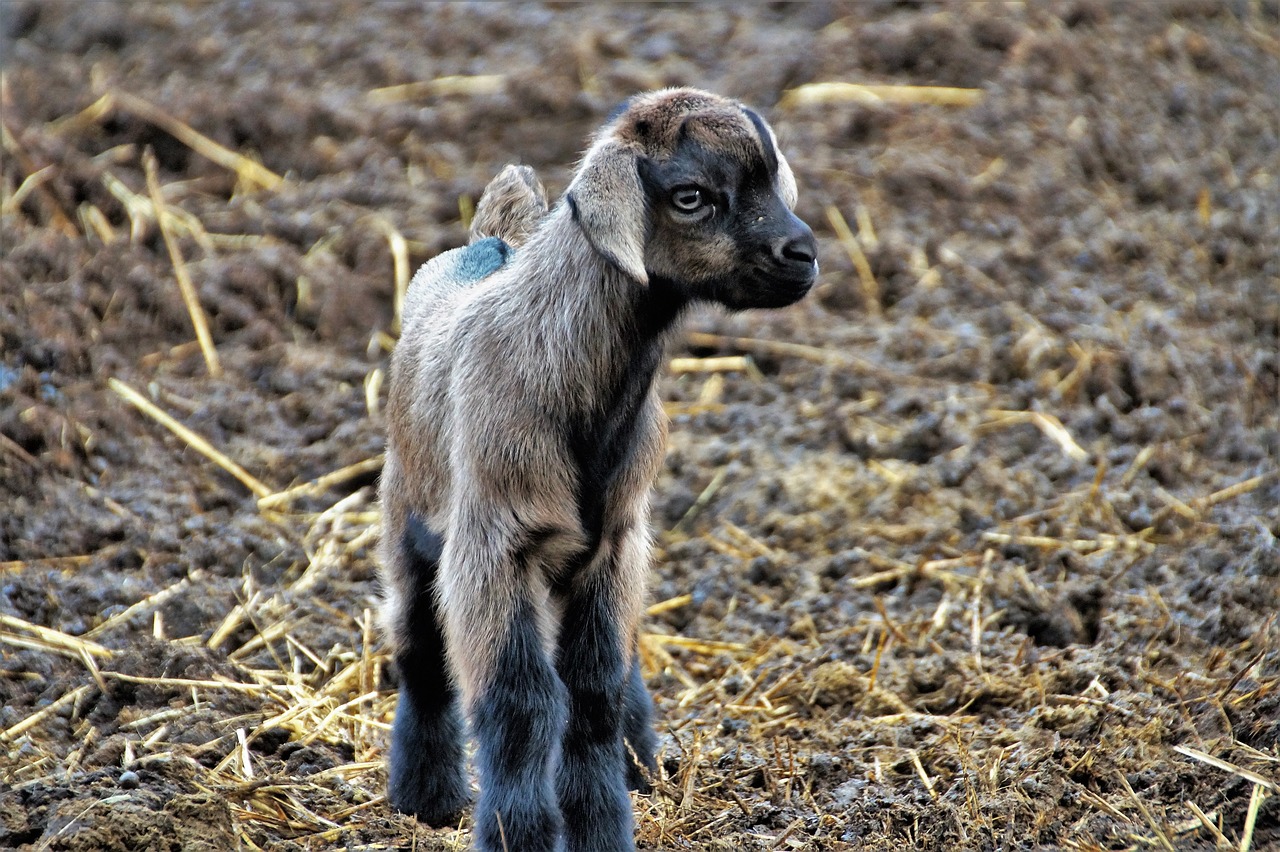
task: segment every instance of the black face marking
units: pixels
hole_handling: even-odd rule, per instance
[[[651,210],[658,210],[668,203],[671,191],[680,186],[696,186],[715,203],[720,213],[724,213],[734,201],[733,197],[751,177],[740,163],[727,159],[721,154],[710,151],[691,138],[682,138],[672,156],[661,161],[646,157],[638,158],[637,171]]]
[[[777,153],[769,140],[767,126],[759,125],[767,146],[758,156],[748,156],[745,162],[709,150],[692,137],[683,139],[672,156],[665,160],[641,158],[636,167],[651,212],[646,259],[652,290],[661,287],[685,301],[715,301],[733,310],[784,306],[794,303],[808,291],[817,272],[811,258],[815,252],[811,230],[788,209],[776,188]],[[693,220],[669,209],[672,189],[692,185],[701,188],[714,205],[712,214]],[[706,246],[730,246],[721,249],[711,265]],[[676,270],[686,278],[678,279],[669,273]],[[801,262],[806,253],[811,261]]]
[[[759,137],[766,168],[771,179],[776,177],[779,167],[778,155],[767,126],[762,119],[755,111],[748,108],[744,108],[745,113],[755,128]]]

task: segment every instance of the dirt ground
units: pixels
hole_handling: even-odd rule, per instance
[[[396,684],[373,625],[377,476],[398,280],[437,251],[462,243],[471,202],[504,162],[530,162],[557,193],[590,132],[626,94],[668,84],[700,84],[756,105],[773,121],[800,182],[800,213],[819,233],[822,273],[815,295],[782,312],[696,313],[661,384],[673,435],[653,505],[657,555],[642,649],[664,744],[656,792],[635,800],[643,850],[1280,849],[1280,6],[1275,0],[991,3],[869,2],[744,6],[425,5],[383,2],[6,2],[2,2],[3,257],[0,261],[0,847],[27,850],[463,850],[468,828],[426,830],[385,806],[383,761]],[[895,86],[843,100],[832,82]],[[188,276],[201,310],[186,305],[176,269]],[[207,318],[207,351],[192,326]]]

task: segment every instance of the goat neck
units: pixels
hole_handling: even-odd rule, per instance
[[[566,390],[589,410],[610,399],[612,386],[637,379],[633,371],[643,363],[652,379],[667,338],[687,301],[666,282],[639,283],[597,252],[575,220],[571,204],[560,203],[514,259],[509,269],[510,281],[517,284],[509,295],[509,308],[519,319],[517,327],[543,349],[539,366],[550,365],[562,375],[544,378]]]

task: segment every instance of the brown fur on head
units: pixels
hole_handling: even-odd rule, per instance
[[[758,114],[734,101],[694,89],[669,89],[634,97],[602,130],[588,152],[567,194],[585,234],[598,251],[634,280],[646,285],[654,275],[673,286],[686,298],[718,301],[732,308],[776,306],[793,302],[807,291],[816,270],[811,233],[790,211],[796,202],[795,179],[770,130]]]

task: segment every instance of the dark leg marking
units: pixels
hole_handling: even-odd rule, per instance
[[[569,694],[569,719],[564,738],[557,785],[569,852],[618,852],[634,850],[633,812],[626,784],[627,760],[623,745],[625,673],[618,621],[610,608],[611,589],[579,588],[571,592],[565,603],[558,668]]]
[[[444,638],[434,596],[434,588],[444,541],[411,513],[399,548],[412,581],[402,633],[407,640],[395,658],[401,684],[392,731],[389,764],[389,799],[393,807],[434,826],[454,825],[471,797],[465,769],[464,732],[458,692],[446,663]]]
[[[565,691],[543,647],[532,605],[528,605],[512,619],[503,645],[498,651],[490,677],[475,699],[472,716],[481,791],[473,816],[475,847],[479,852],[557,852],[562,849],[562,821],[556,800],[554,774],[564,729]]]
[[[643,679],[638,651],[633,651],[631,669],[625,686],[624,707],[625,711],[624,734],[628,750],[627,761],[627,783],[629,788],[645,794],[651,792],[652,788],[648,779],[654,777],[657,771],[657,738],[652,725],[653,703]]]
[[[564,735],[556,784],[569,852],[631,852],[635,849],[633,815],[628,788],[631,766],[624,744],[624,732],[633,733],[640,750],[651,755],[655,745],[652,733],[647,731],[652,710],[646,694],[643,702],[629,698],[633,688],[624,661],[624,643],[635,639],[624,635],[614,606],[620,593],[607,582],[575,582],[596,557],[605,533],[607,502],[616,477],[633,461],[643,428],[653,428],[643,413],[662,355],[662,334],[683,308],[683,300],[643,294],[635,307],[635,325],[625,330],[627,360],[619,365],[613,386],[601,401],[600,409],[570,424],[565,440],[578,472],[577,505],[588,547],[568,565],[554,591],[563,604],[557,670],[568,692],[568,722]],[[644,692],[636,672],[636,687]]]

